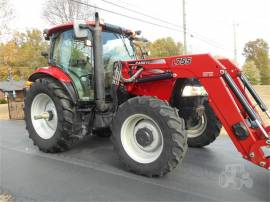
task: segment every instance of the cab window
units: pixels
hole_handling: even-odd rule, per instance
[[[92,47],[86,44],[86,40],[80,40],[75,38],[73,30],[68,30],[54,36],[53,37],[53,48],[52,55],[51,59],[52,63],[61,68],[66,72],[67,72],[72,79],[81,100],[94,100],[94,90],[91,84],[93,69]],[[89,40],[91,40],[91,35],[89,31]]]

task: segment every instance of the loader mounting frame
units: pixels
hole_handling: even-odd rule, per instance
[[[241,72],[236,66],[227,59],[222,59],[218,60],[207,54],[199,55],[179,56],[157,59],[152,59],[137,61],[122,62],[122,78],[129,78],[137,72],[141,71],[138,77],[132,82],[123,82],[128,92],[135,95],[139,95],[156,96],[160,99],[171,101],[175,82],[180,79],[194,78],[198,80],[208,93],[209,101],[211,106],[227,132],[235,146],[244,158],[266,169],[270,169],[270,157],[263,152],[263,147],[270,148],[270,127],[265,125],[253,105],[249,95],[251,95],[263,112],[265,112],[269,119],[269,113],[266,106]]]

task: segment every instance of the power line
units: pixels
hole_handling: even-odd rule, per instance
[[[197,39],[207,44],[216,48],[222,49],[228,51],[230,50],[220,47],[221,45],[214,41],[205,37],[205,36],[199,34],[191,31],[187,31],[185,22],[184,25],[184,27],[179,26],[181,25],[174,24],[164,20],[152,16],[126,7],[120,5],[107,0],[100,0],[106,3],[110,4],[135,13],[140,15],[148,17],[156,20],[162,22],[169,24],[175,27],[180,27],[182,28],[176,31],[183,32],[184,32],[184,47],[186,47],[185,50],[187,49],[187,38],[186,40],[187,34],[189,34],[191,38],[192,37]],[[118,1],[128,4],[129,3],[119,0]],[[185,13],[185,8],[183,8],[183,13]],[[130,4],[128,5],[135,6],[131,4]],[[185,3],[184,1],[183,3]]]
[[[132,3],[121,0],[116,0],[118,1],[125,4],[130,6],[134,6],[139,7],[138,5],[132,4]]]
[[[187,31],[185,24],[185,22],[183,27],[179,26],[181,25],[171,23],[167,21],[152,16],[138,11],[133,9],[128,8],[118,4],[112,2],[107,0],[100,0],[108,4],[110,4],[123,9],[130,11],[143,16],[151,18],[160,22],[161,22],[172,25],[174,27],[180,27],[182,28],[178,30],[185,33],[183,34],[185,35],[189,34],[191,36],[189,37],[198,38],[196,39],[203,41],[201,42],[208,43],[209,45],[213,44],[212,46],[216,47],[221,46],[221,45],[214,41],[206,37],[195,32],[189,31]],[[136,6],[129,3],[119,0],[118,1],[129,5],[134,6]],[[186,35],[184,38],[184,47],[186,43]],[[183,7],[183,13],[185,13],[184,9]],[[224,48],[219,48],[224,50],[226,49]],[[195,35],[197,36],[194,36]],[[187,45],[186,46],[187,48]]]
[[[217,48],[231,53],[232,50],[230,50],[215,44],[204,39],[199,37],[193,37],[196,39],[205,43],[206,44],[207,44],[215,48]]]
[[[225,48],[220,44],[219,43],[204,36],[194,32],[195,35],[196,33],[196,36],[193,35],[192,32],[189,32],[191,37],[193,37],[203,42],[207,43],[212,44],[213,47],[219,48],[227,51],[232,51],[230,50]]]
[[[114,3],[110,1],[104,0],[99,0],[108,4],[110,4],[123,9],[127,10],[140,15],[147,17],[151,19],[153,19],[167,24],[178,27],[180,25],[175,24],[165,20],[155,17],[152,16],[136,10],[128,8],[129,7],[122,6],[118,4]]]
[[[79,4],[87,6],[100,10],[110,13],[120,16],[124,17],[141,22],[148,24],[154,25],[155,26],[160,27],[177,32],[184,32],[178,28],[178,29],[167,26],[153,22],[145,20],[135,17],[130,16],[123,14],[107,9],[102,8],[92,4],[82,2],[75,0],[70,0],[72,1]],[[224,50],[229,51],[222,47],[217,46],[219,45],[214,45],[214,43],[202,38],[203,37],[199,37],[192,35],[194,34],[190,34],[190,37],[196,38],[201,41],[213,47]],[[179,25],[176,26],[179,27]]]
[[[110,13],[120,16],[124,17],[138,21],[149,24],[156,26],[161,27],[174,31],[180,32],[181,30],[169,27],[170,26],[167,26],[156,23],[144,20],[139,18],[133,17],[123,14],[113,11],[99,7],[92,4],[88,4],[83,2],[81,2],[74,0],[70,0],[76,3],[91,7],[97,9]]]

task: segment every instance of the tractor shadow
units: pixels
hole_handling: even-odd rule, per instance
[[[70,151],[64,152],[64,155],[75,160],[79,160],[87,162],[95,163],[100,164],[118,169],[124,171],[124,168],[119,159],[115,151],[111,142],[110,137],[87,136],[76,145]],[[204,148],[189,148],[185,157],[183,161],[183,165],[176,168],[180,172],[181,169],[185,169],[190,170],[190,168],[199,167],[206,169],[213,163],[213,168],[215,172],[219,172],[223,168],[222,166],[224,163],[223,159],[219,157],[221,156],[214,149],[210,147]]]
[[[70,150],[64,153],[64,155],[69,157],[75,160],[80,160],[82,161],[106,165],[121,169],[122,169],[122,166],[113,148],[113,146],[111,142],[110,137],[88,136],[84,138],[76,145]]]

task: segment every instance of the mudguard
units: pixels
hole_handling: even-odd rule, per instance
[[[74,87],[73,88],[73,83],[70,77],[61,69],[57,67],[53,66],[49,66],[49,67],[38,68],[33,74],[32,73],[28,79],[28,81],[33,82],[38,79],[48,77],[52,78],[60,82],[66,90],[69,95],[71,98],[74,104],[77,104],[78,100],[78,96],[76,91]]]

